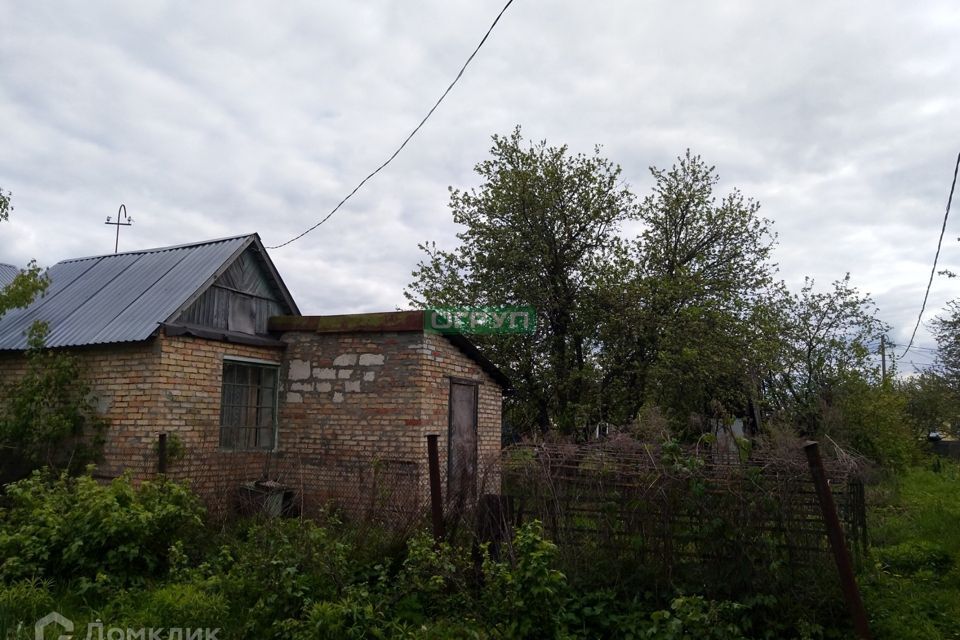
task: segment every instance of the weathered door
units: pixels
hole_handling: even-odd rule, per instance
[[[448,497],[451,502],[461,505],[472,500],[475,496],[477,469],[477,394],[478,388],[476,384],[452,380],[450,387],[449,409],[448,458]]]

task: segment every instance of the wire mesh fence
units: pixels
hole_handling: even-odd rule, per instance
[[[546,533],[558,546],[564,568],[582,574],[595,574],[600,581],[641,579],[658,583],[721,584],[735,591],[749,588],[753,582],[776,580],[780,575],[824,567],[831,559],[818,498],[802,451],[755,451],[745,459],[715,450],[684,449],[674,445],[653,445],[624,438],[586,445],[562,444],[518,445],[504,451],[501,474],[512,525],[534,519],[542,521]],[[866,525],[863,486],[855,461],[832,460],[825,465],[849,545],[855,557],[862,558],[866,547]]]
[[[442,498],[440,504],[447,537],[498,544],[509,540],[515,526],[539,519],[548,538],[557,543],[560,562],[566,571],[603,582],[636,581],[652,583],[722,584],[734,590],[789,574],[795,581],[801,571],[827,567],[830,557],[823,517],[807,464],[799,447],[757,449],[742,460],[740,453],[718,448],[696,449],[646,443],[622,436],[591,444],[538,443],[512,446],[495,459],[440,462]],[[258,513],[322,517],[334,512],[360,527],[403,541],[415,531],[430,528],[431,501],[428,460],[399,459],[380,453],[359,451],[321,456],[275,455],[264,452],[237,452],[230,455],[187,455],[170,465],[169,476],[188,481],[205,499],[213,517]],[[864,557],[867,539],[863,486],[859,464],[852,459],[830,459],[824,463],[849,546],[856,560]]]

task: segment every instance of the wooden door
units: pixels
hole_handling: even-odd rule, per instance
[[[459,505],[472,501],[476,492],[477,460],[477,402],[478,384],[451,380],[449,403],[448,459],[448,499],[453,503]]]

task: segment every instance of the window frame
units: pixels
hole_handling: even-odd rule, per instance
[[[278,447],[279,374],[281,363],[262,359],[224,355],[221,362],[220,399],[220,413],[218,428],[218,450],[226,452],[275,452]],[[249,446],[245,444],[248,440],[247,434],[252,432],[254,440],[259,440],[259,434],[265,427],[254,424],[226,424],[227,394],[227,384],[257,390],[258,396],[254,404],[247,403],[228,406],[235,408],[241,408],[248,413],[253,408],[259,417],[259,411],[270,408],[270,446],[256,444]],[[226,370],[228,366],[238,366],[248,370],[255,369],[261,377],[266,370],[273,375],[272,401],[268,406],[259,401],[264,388],[262,378],[258,378],[257,385],[226,381]],[[232,431],[233,445],[224,436],[227,429]],[[256,417],[254,423],[260,422]]]

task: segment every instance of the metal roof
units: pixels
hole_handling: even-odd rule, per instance
[[[0,263],[0,289],[11,283],[20,270],[15,266],[3,263]]]
[[[0,319],[0,350],[26,349],[26,333],[33,322],[39,320],[48,322],[50,331],[45,342],[49,348],[145,340],[155,332],[160,324],[168,321],[207,288],[229,263],[252,244],[263,250],[257,234],[253,234],[198,243],[61,261],[49,269],[50,285],[45,294],[26,308],[11,310]],[[286,293],[282,280],[278,285]],[[269,262],[264,250],[263,257]]]

